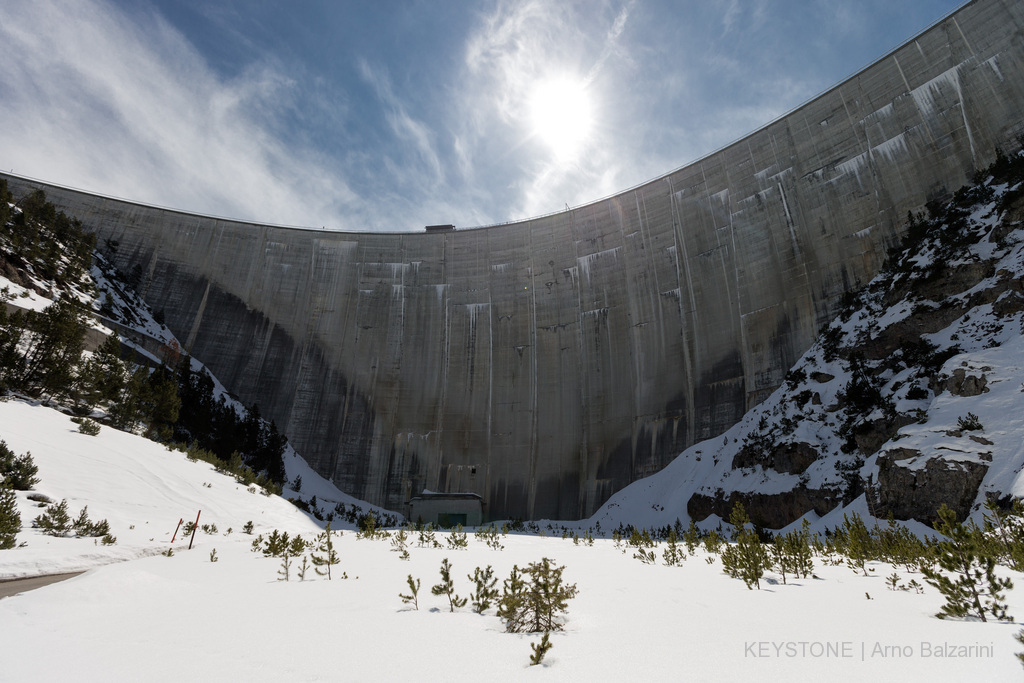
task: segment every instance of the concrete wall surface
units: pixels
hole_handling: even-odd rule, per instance
[[[398,511],[421,490],[477,492],[489,519],[587,517],[616,490],[663,467],[688,444],[720,434],[774,389],[832,315],[842,294],[870,280],[901,229],[908,211],[960,186],[1024,133],[1024,2],[976,0],[820,97],[715,154],[617,196],[553,215],[495,227],[432,233],[344,233],[274,227],[200,216],[104,198],[4,174],[16,195],[35,186],[105,239],[119,241],[115,262],[123,271],[142,265],[144,297],[189,349],[244,401],[259,403],[314,468],[351,494]]]

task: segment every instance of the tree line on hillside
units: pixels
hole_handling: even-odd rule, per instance
[[[156,441],[182,445],[200,458],[217,462],[232,470],[245,466],[280,487],[285,478],[283,459],[286,440],[273,423],[263,421],[255,405],[241,416],[223,396],[215,397],[213,380],[205,370],[195,371],[187,355],[174,367],[148,368],[123,357],[124,348],[115,332],[92,354],[84,353],[91,310],[70,289],[86,294],[94,290],[88,275],[95,246],[95,236],[84,232],[80,222],[57,211],[40,190],[29,194],[14,205],[5,180],[0,180],[0,267],[7,279],[42,290],[40,283],[50,283],[61,292],[42,312],[8,308],[9,294],[0,307],[0,393],[15,393],[55,403],[80,416],[101,413],[100,421],[121,430],[139,432]]]

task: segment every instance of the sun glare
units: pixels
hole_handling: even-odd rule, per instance
[[[578,151],[589,135],[592,123],[591,107],[587,93],[582,84],[568,79],[552,79],[539,84],[533,94],[530,102],[532,122],[534,133],[560,157],[567,157]]]

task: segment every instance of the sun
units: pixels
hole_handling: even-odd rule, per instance
[[[569,78],[561,77],[546,80],[538,84],[530,99],[530,110],[532,127],[535,134],[560,158],[571,157],[580,149],[589,136],[592,128],[592,110],[589,96],[583,83]]]

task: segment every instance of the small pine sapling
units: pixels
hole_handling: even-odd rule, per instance
[[[771,563],[771,565],[781,577],[784,585],[787,583],[787,573],[791,573],[791,561],[787,551],[783,535],[775,535],[772,542],[767,548]]]
[[[656,564],[657,560],[655,552],[653,549],[638,548],[633,555],[634,559],[639,560],[645,564]]]
[[[306,574],[310,565],[307,557],[304,553],[302,556],[302,563],[298,566],[297,573],[300,581],[305,581]]]
[[[501,543],[500,536],[493,524],[486,528],[478,528],[475,534],[476,538],[483,541],[491,550],[503,550],[504,548],[503,544]]]
[[[492,566],[488,565],[483,571],[479,567],[475,568],[473,575],[467,577],[473,582],[475,587],[474,591],[471,595],[471,603],[475,612],[481,614],[491,607],[494,601],[498,598],[499,592],[496,588],[497,579],[493,574]]]
[[[531,644],[531,649],[534,651],[530,658],[531,666],[541,664],[546,654],[553,646],[549,638],[549,632],[544,632],[542,639],[539,644]]]
[[[359,530],[357,533],[357,538],[364,538],[369,540],[373,540],[377,538],[379,534],[377,521],[373,511],[369,511],[359,519]]]
[[[421,584],[420,579],[415,579],[415,581],[410,573],[407,578],[407,585],[409,586],[410,594],[408,595],[401,593],[399,595],[404,604],[412,604],[414,609],[418,611],[418,594]]]
[[[462,608],[466,603],[468,598],[461,598],[454,593],[454,584],[451,575],[451,565],[446,557],[441,564],[440,573],[442,578],[440,583],[433,586],[431,589],[432,595],[444,595],[448,597],[451,613],[457,607]]]
[[[215,548],[211,550],[210,555],[210,562],[213,563],[217,562],[219,558],[217,556],[216,550]]]
[[[100,537],[109,534],[109,524],[106,519],[96,523],[91,522],[88,517],[87,510],[87,506],[84,506],[79,515],[72,523],[72,528],[77,535],[83,537]]]
[[[282,563],[280,568],[277,573],[278,573],[278,581],[289,581],[291,561],[291,557],[287,552],[282,555]]]
[[[93,436],[97,436],[100,432],[101,428],[99,424],[92,420],[86,418],[81,420],[78,427],[78,432],[84,435]]]
[[[409,535],[404,528],[391,536],[392,552],[398,552],[400,559],[405,560],[410,559],[410,553],[408,552],[407,545],[409,539]]]
[[[717,530],[713,529],[703,535],[702,540],[705,549],[709,555],[715,555],[719,553],[724,540]]]
[[[322,576],[326,575],[331,581],[331,567],[340,563],[340,560],[334,548],[332,537],[332,532],[330,523],[328,523],[324,532],[318,536],[315,544],[316,548],[311,557],[313,563],[317,574]]]
[[[243,525],[242,530],[245,534],[251,535],[254,531],[254,527],[253,522],[250,520]]]
[[[420,529],[418,535],[418,543],[419,547],[439,547],[439,544],[436,539],[432,524],[429,523]]]
[[[785,536],[786,551],[791,561],[794,574],[802,578],[806,578],[812,574],[814,566],[813,559],[813,551],[811,540],[810,522],[805,519],[802,524],[800,531],[792,531]]]
[[[683,535],[683,540],[688,552],[691,556],[694,555],[701,542],[701,533],[699,529],[696,525],[693,519],[691,519],[689,525]]]
[[[462,524],[458,524],[455,529],[452,530],[447,539],[448,546],[452,550],[464,550],[468,548],[468,540],[467,535],[463,530]]]
[[[108,546],[115,545],[117,541],[116,537],[109,533],[106,533],[101,539],[101,545]]]

